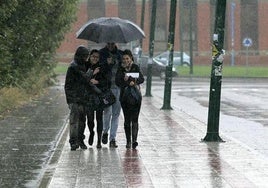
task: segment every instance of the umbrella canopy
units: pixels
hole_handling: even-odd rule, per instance
[[[98,43],[114,42],[117,43],[128,43],[128,42],[144,38],[146,36],[145,35],[141,28],[134,23],[128,20],[123,19],[116,17],[103,17],[99,18],[90,20],[84,25],[80,28],[80,30],[76,33],[76,37],[79,39],[83,39],[91,41]]]

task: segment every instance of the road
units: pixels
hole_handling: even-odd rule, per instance
[[[224,79],[223,77],[221,93],[221,104],[219,128],[220,135],[230,136],[245,145],[251,150],[259,153],[268,157],[268,90],[267,79],[240,79],[232,78]],[[175,78],[172,82],[171,107],[181,110],[207,124],[208,114],[209,92],[210,83],[210,79],[186,78]],[[163,101],[164,91],[164,85],[165,81],[154,78],[152,84],[152,92],[153,97],[156,97]],[[144,90],[146,89],[144,85]]]

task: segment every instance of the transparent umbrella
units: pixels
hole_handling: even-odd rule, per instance
[[[98,43],[114,42],[117,43],[127,43],[136,40],[141,39],[145,37],[144,33],[140,27],[134,23],[128,20],[123,19],[116,17],[103,17],[99,18],[90,20],[80,28],[80,30],[76,33],[76,37],[79,39],[83,39],[91,41]]]

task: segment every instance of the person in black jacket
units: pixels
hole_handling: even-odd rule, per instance
[[[138,121],[141,106],[141,102],[142,98],[139,88],[141,87],[139,85],[143,83],[144,79],[143,75],[140,70],[139,66],[132,61],[134,61],[133,56],[130,50],[124,50],[122,58],[122,64],[119,68],[116,74],[116,83],[120,88],[120,101],[124,116],[124,127],[127,143],[125,148],[130,148],[132,144],[132,148],[135,149],[138,145],[137,139],[139,126]]]
[[[116,102],[110,106],[106,108],[104,108],[103,115],[103,130],[102,143],[107,145],[108,141],[108,133],[110,133],[109,138],[109,146],[113,148],[117,148],[118,146],[116,142],[116,136],[119,122],[119,118],[121,110],[121,106],[119,101],[120,89],[115,83],[115,77],[118,67],[121,66],[122,52],[122,51],[118,49],[115,43],[111,42],[106,44],[105,48],[100,49],[100,63],[105,67],[108,72],[108,77],[110,78],[111,84],[110,88],[112,92],[115,96],[116,98]]]
[[[88,60],[89,56],[89,50],[83,46],[79,46],[76,51],[74,56],[74,60],[73,60],[68,68],[66,75],[65,82],[65,87],[64,85],[65,90],[66,100],[70,110],[70,117],[69,115],[70,127],[69,142],[71,146],[71,150],[76,150],[80,146],[82,150],[87,148],[83,141],[83,135],[81,130],[81,126],[85,120],[85,106],[86,102],[85,93],[87,85],[89,85],[91,75],[86,74],[86,66],[85,64]]]
[[[100,56],[99,51],[95,49],[93,49],[90,53],[89,63],[88,61],[87,66],[88,70],[92,72],[92,74],[90,82],[96,86],[102,92],[104,92],[110,89],[110,85],[111,85],[109,76],[107,70],[104,66],[100,64],[99,60]],[[95,117],[95,113],[96,111],[97,131],[97,137],[98,135],[97,144],[97,148],[102,148],[101,144],[103,127],[103,108],[99,108],[95,109],[89,108],[88,107],[86,111],[88,127],[90,132],[89,140],[88,141],[89,145],[92,145],[94,140],[94,128],[95,126],[94,121]]]

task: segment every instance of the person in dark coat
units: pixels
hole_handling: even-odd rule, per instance
[[[87,66],[88,70],[92,72],[91,81],[90,79],[91,84],[94,84],[101,92],[105,92],[109,89],[111,84],[108,75],[107,76],[108,73],[103,65],[101,65],[99,61],[100,55],[98,50],[94,49],[90,52],[90,54],[89,63],[88,61]],[[101,144],[103,127],[103,108],[99,107],[101,108],[94,109],[90,108],[87,108],[86,112],[87,118],[87,122],[90,133],[89,139],[88,141],[89,145],[92,145],[94,140],[94,129],[95,125],[94,122],[95,116],[96,114],[97,128],[97,137],[98,135],[97,144],[97,148],[102,148]]]
[[[76,150],[80,146],[82,150],[87,148],[83,141],[83,136],[81,133],[81,126],[85,120],[85,106],[86,102],[85,94],[86,88],[89,83],[91,75],[86,74],[86,63],[89,57],[89,50],[83,46],[79,46],[76,50],[73,60],[68,68],[66,75],[64,88],[65,90],[66,99],[70,112],[69,120],[70,126],[69,142],[71,146],[71,150]]]
[[[110,133],[109,140],[109,146],[113,148],[117,148],[118,146],[116,142],[116,137],[119,121],[119,117],[121,109],[121,106],[119,101],[120,89],[115,83],[115,77],[117,70],[121,65],[122,53],[122,51],[118,49],[115,43],[107,43],[105,47],[100,50],[100,63],[105,67],[108,72],[108,77],[110,80],[110,84],[111,82],[110,88],[112,92],[115,96],[116,98],[116,102],[110,106],[106,108],[104,108],[103,115],[103,133],[102,142],[103,144],[107,144],[108,140],[108,133]]]
[[[116,74],[116,83],[120,88],[120,101],[124,116],[124,127],[126,138],[127,143],[125,148],[131,148],[135,149],[138,145],[137,139],[139,126],[138,121],[141,105],[142,98],[140,91],[140,84],[144,83],[144,78],[142,74],[138,65],[134,63],[133,55],[130,50],[124,50],[122,56],[122,66],[118,70]],[[127,94],[126,91],[132,91]],[[131,92],[134,92],[134,95],[131,95]]]

